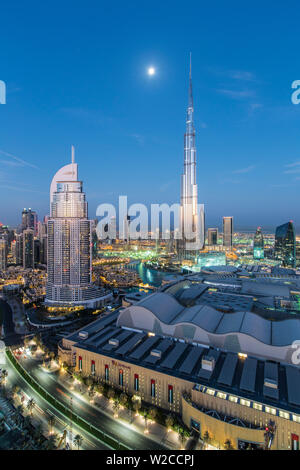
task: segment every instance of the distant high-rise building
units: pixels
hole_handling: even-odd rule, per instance
[[[198,189],[196,181],[196,152],[195,137],[194,114],[194,109],[192,88],[191,59],[190,62],[189,85],[189,95],[186,122],[186,130],[184,138],[184,171],[181,177],[181,187],[180,220],[182,240],[177,242],[179,258],[195,258],[199,251],[204,245],[204,205],[201,205],[199,214],[198,199]],[[192,247],[193,243],[197,247],[194,251]]]
[[[30,229],[34,231],[34,235],[38,234],[37,233],[38,224],[37,213],[30,208],[28,209],[24,208],[22,212],[22,231],[28,229]]]
[[[18,266],[19,265],[23,264],[23,235],[22,233],[20,234],[16,234],[16,238],[15,257],[15,262]]]
[[[48,238],[47,263],[48,279],[46,291],[46,303],[73,304],[96,306],[100,296],[98,289],[92,285],[92,223],[88,218],[88,206],[82,186],[82,182],[77,179],[77,165],[74,160],[74,150],[72,146],[72,163],[61,168],[53,178],[50,189],[50,195],[51,215],[48,221]]]
[[[296,240],[294,226],[291,221],[276,228],[275,237],[275,244],[274,255],[276,260],[280,261],[281,265],[285,267],[296,267]]]
[[[30,229],[27,229],[23,231],[23,266],[24,269],[34,268],[34,231]]]
[[[253,247],[253,258],[258,260],[264,258],[264,240],[263,235],[261,229],[261,227],[258,227],[255,234],[254,238]]]
[[[223,217],[223,246],[228,247],[232,247],[233,243],[233,217],[229,216],[231,217]]]
[[[207,234],[208,244],[210,246],[212,246],[217,245],[218,241],[218,229],[216,228],[208,228]]]
[[[7,242],[4,238],[0,238],[0,270],[5,271],[7,267]]]

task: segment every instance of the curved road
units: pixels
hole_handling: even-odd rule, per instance
[[[20,362],[30,375],[58,400],[64,404],[70,407],[70,400],[72,397],[73,406],[73,410],[81,417],[92,424],[123,443],[131,449],[144,450],[150,450],[167,449],[167,447],[136,431],[128,424],[124,423],[113,418],[104,413],[101,409],[97,409],[86,402],[82,400],[80,396],[70,392],[65,386],[57,382],[54,375],[43,371],[38,365],[35,360],[27,358],[20,361]]]

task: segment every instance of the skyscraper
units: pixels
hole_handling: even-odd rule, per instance
[[[179,244],[179,250],[181,257],[193,258],[204,245],[204,205],[198,206],[198,190],[196,182],[196,152],[195,137],[194,114],[194,110],[192,86],[191,57],[190,58],[189,83],[189,92],[187,113],[186,122],[186,131],[184,137],[184,171],[181,177],[181,198],[180,219],[182,239]],[[195,249],[192,248],[194,243]]]
[[[82,183],[77,176],[77,165],[74,161],[74,150],[72,146],[72,163],[61,168],[53,178],[50,189],[50,218],[48,222],[48,261],[47,265],[48,275],[46,294],[46,302],[50,303],[87,305],[92,307],[96,306],[99,295],[97,288],[92,285],[92,221],[88,220],[88,207]]]
[[[296,245],[295,232],[294,227],[292,221],[287,223],[277,227],[275,234],[275,249],[274,255],[276,260],[280,261],[281,265],[285,267],[296,267]]]
[[[5,238],[0,238],[0,269],[1,271],[5,271],[7,267],[7,242]]]
[[[233,241],[233,217],[229,216],[231,217],[223,217],[223,246],[228,247],[232,247]]]
[[[27,229],[23,231],[23,237],[22,235],[23,243],[23,268],[26,269],[33,269],[34,267],[34,231],[30,229]]]
[[[216,228],[208,228],[207,232],[208,244],[210,246],[212,246],[217,245],[218,241],[218,229]]]
[[[22,231],[28,229],[34,230],[34,235],[38,234],[37,233],[37,213],[30,208],[28,209],[24,208],[22,212]]]
[[[253,249],[253,258],[256,259],[263,259],[264,257],[264,240],[263,235],[261,229],[261,227],[258,227],[255,234],[254,238]]]

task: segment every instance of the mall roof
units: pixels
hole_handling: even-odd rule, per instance
[[[80,336],[82,329],[71,335],[67,339],[73,341],[76,347],[134,364],[192,382],[213,387],[219,390],[299,413],[300,399],[300,370],[297,366],[286,365],[253,357],[241,358],[238,354],[218,350],[198,345],[187,344],[179,340],[157,336],[149,336],[145,333],[117,327],[115,314],[110,314],[105,318],[99,319],[84,328],[84,333],[88,334],[87,339]],[[213,363],[212,370],[203,367],[202,359]],[[114,342],[108,341],[114,337]]]

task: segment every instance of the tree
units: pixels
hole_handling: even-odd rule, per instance
[[[165,423],[168,429],[172,428],[173,424],[174,424],[174,420],[172,415],[170,413],[166,418]]]
[[[41,439],[43,435],[42,431],[42,427],[40,424],[35,428],[34,435],[34,436],[38,443],[42,442],[41,441]]]
[[[208,431],[209,430],[206,430],[203,435],[203,440],[206,445],[207,447],[210,441],[211,441],[211,437]]]
[[[133,401],[133,408],[135,411],[137,415],[141,407],[141,401],[138,399],[137,399]]]
[[[2,373],[2,379],[4,384],[6,383],[6,379],[8,375],[8,372],[5,370],[3,370]]]
[[[178,431],[179,432],[179,436],[181,443],[181,447],[184,448],[185,439],[185,437],[186,439],[184,430],[181,426]]]
[[[113,410],[115,415],[118,415],[118,412],[120,408],[120,403],[118,399],[116,399],[113,404]]]
[[[108,391],[108,398],[110,399],[114,399],[115,395],[115,392],[113,388],[110,388]]]
[[[120,396],[120,404],[125,407],[127,405],[128,401],[128,397],[126,393],[124,392],[122,392]]]
[[[55,424],[55,417],[54,415],[50,415],[48,419],[49,430],[50,434],[52,434],[53,428]]]
[[[151,407],[153,408],[150,408],[149,413],[150,418],[152,421],[156,421],[155,420],[157,416],[157,409],[155,407]]]
[[[27,404],[27,408],[30,413],[30,414],[32,418],[33,410],[34,409],[36,404],[34,400],[34,399],[31,398],[28,402]]]
[[[224,446],[225,450],[231,450],[235,449],[233,447],[230,439],[226,439],[225,444],[224,442]]]
[[[76,445],[79,451],[80,446],[82,445],[83,439],[81,435],[77,434],[74,438],[74,445]]]
[[[46,450],[55,450],[56,448],[57,435],[53,434],[52,434],[48,437],[46,445]]]

